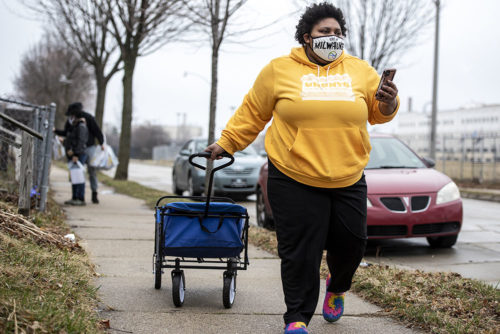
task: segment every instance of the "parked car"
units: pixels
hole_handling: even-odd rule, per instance
[[[259,170],[261,165],[265,161],[263,157],[258,154],[252,146],[248,146],[245,150],[234,153],[235,160],[233,164],[215,173],[213,187],[215,194],[229,196],[235,199],[242,199],[250,195],[255,193]],[[190,155],[199,152],[203,152],[207,145],[207,141],[203,139],[191,139],[183,145],[175,160],[173,167],[172,176],[173,192],[178,195],[182,195],[184,191],[188,191],[190,196],[197,196],[203,193],[205,186],[205,171],[191,165],[188,160]],[[194,161],[204,166],[206,159],[196,157]],[[227,159],[222,159],[214,161],[214,166],[220,165],[228,161]]]
[[[367,229],[369,239],[426,237],[431,247],[448,248],[455,244],[462,225],[462,202],[459,190],[455,183],[447,176],[432,168],[435,162],[420,157],[400,140],[390,135],[372,134],[371,139],[372,149],[369,162],[365,170],[368,194],[367,204],[368,208]],[[267,196],[267,181],[268,171],[267,162],[261,168],[256,192],[257,196],[256,208],[258,225],[267,228],[275,228]]]

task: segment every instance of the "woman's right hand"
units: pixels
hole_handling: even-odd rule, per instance
[[[211,152],[211,156],[210,159],[212,160],[221,159],[222,157],[218,156],[225,152],[225,150],[220,146],[216,143],[214,143],[206,147],[204,151],[207,152]]]

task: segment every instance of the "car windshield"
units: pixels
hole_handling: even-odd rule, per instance
[[[396,168],[426,168],[425,164],[421,161],[419,157],[400,141],[394,138],[371,138],[372,150],[370,154],[370,159],[365,169]]]
[[[248,146],[248,147],[243,150],[244,151],[239,151],[235,152],[234,156],[251,156],[258,155],[257,151],[255,150],[253,146]],[[196,141],[195,150],[195,152],[203,152],[204,150],[207,146],[206,141]]]

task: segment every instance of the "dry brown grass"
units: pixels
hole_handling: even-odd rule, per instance
[[[15,206],[5,202],[0,202],[0,332],[11,333],[95,333],[100,332],[96,311],[97,305],[96,289],[91,283],[94,272],[91,264],[86,255],[80,247],[63,238],[61,234],[67,232],[67,227],[64,227],[64,220],[55,221],[64,218],[61,210],[53,207],[45,214],[40,214],[28,219],[17,214]]]

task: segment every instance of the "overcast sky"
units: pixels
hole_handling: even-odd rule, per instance
[[[458,108],[477,103],[500,104],[500,21],[497,16],[500,11],[500,0],[442,0],[440,32],[440,43],[438,101],[438,110]],[[150,122],[158,124],[175,126],[179,120],[178,113],[186,113],[186,123],[202,126],[205,132],[208,125],[208,114],[210,66],[210,48],[180,44],[168,44],[154,54],[139,59],[136,68],[134,82],[134,123]],[[269,32],[257,34],[258,39],[249,46],[224,46],[220,56],[219,69],[219,88],[217,118],[217,129],[223,127],[236,107],[240,104],[259,72],[271,59],[289,53],[291,48],[298,45],[293,38],[298,16],[282,21]],[[42,33],[42,23],[26,16],[16,0],[0,0],[0,74],[0,97],[14,93],[13,79],[19,71],[21,55],[37,43]],[[422,36],[422,43],[407,53],[398,66],[395,82],[398,86],[401,100],[401,111],[407,111],[409,96],[413,101],[413,109],[417,111],[431,110],[434,40],[433,25]],[[249,0],[244,11],[254,21],[269,22],[293,10],[292,1],[284,0]],[[121,111],[121,72],[111,82],[108,91],[104,120],[108,123],[119,124]],[[89,105],[86,109],[93,112],[93,105]]]

